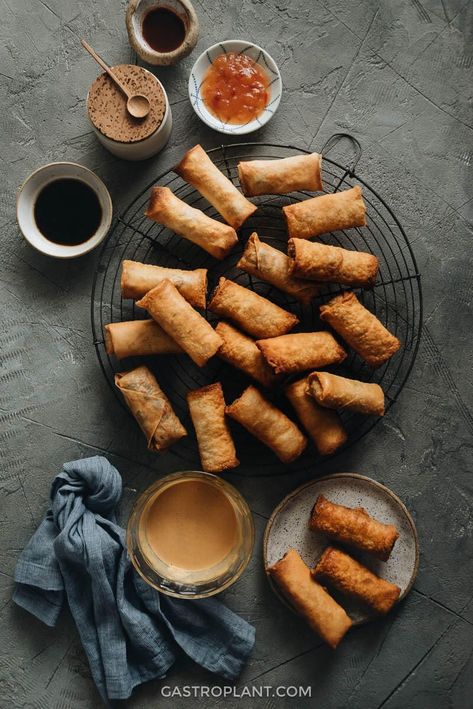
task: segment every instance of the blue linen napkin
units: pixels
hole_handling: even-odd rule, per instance
[[[54,626],[66,599],[88,658],[93,678],[104,701],[128,698],[134,687],[150,679],[164,677],[175,660],[180,649],[203,667],[228,679],[236,679],[253,647],[255,638],[254,628],[215,599],[179,600],[160,594],[144,582],[134,569],[127,554],[124,530],[116,523],[115,508],[121,497],[122,483],[119,473],[103,456],[67,462],[52,483],[50,509],[18,560],[15,573],[16,583],[13,600],[49,626]]]

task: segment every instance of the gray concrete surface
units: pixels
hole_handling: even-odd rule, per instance
[[[107,454],[123,475],[127,486],[125,506],[160,473],[180,469],[180,462],[170,454],[159,459],[148,456],[105,384],[95,358],[89,323],[90,290],[97,254],[66,264],[40,257],[22,239],[15,223],[15,190],[29,171],[50,160],[76,160],[97,171],[111,189],[117,212],[143,186],[199,140],[207,148],[221,143],[221,137],[201,124],[188,104],[186,79],[197,53],[217,40],[236,37],[260,42],[275,57],[282,71],[284,91],[279,111],[270,124],[253,137],[317,148],[337,129],[356,134],[365,149],[358,171],[383,194],[409,234],[423,277],[426,319],[417,364],[405,390],[389,415],[357,447],[319,467],[318,473],[351,469],[379,479],[399,494],[414,514],[420,536],[421,564],[414,590],[392,615],[352,632],[334,655],[304,625],[283,608],[265,583],[258,546],[249,572],[224,596],[229,605],[256,625],[258,643],[238,685],[311,685],[312,699],[226,699],[225,707],[313,707],[319,709],[466,709],[473,705],[473,612],[472,425],[471,250],[473,219],[472,167],[473,155],[473,3],[462,0],[243,0],[239,2],[195,0],[203,31],[195,52],[177,67],[157,70],[172,101],[175,125],[167,151],[144,164],[126,165],[105,152],[96,141],[85,118],[85,95],[97,69],[78,43],[82,35],[112,63],[136,60],[126,41],[123,0],[0,0],[1,157],[0,266],[1,337],[0,400],[0,706],[36,709],[83,709],[100,705],[75,629],[66,612],[55,630],[47,629],[11,603],[12,577],[16,558],[46,510],[50,481],[65,460],[97,453]],[[166,680],[142,686],[125,705],[131,708],[193,706],[193,699],[162,699],[161,685],[221,684],[183,657]],[[298,475],[261,480],[227,475],[246,495],[255,514],[259,544],[265,523],[276,502],[308,476]],[[223,704],[222,700],[201,700],[203,707]]]

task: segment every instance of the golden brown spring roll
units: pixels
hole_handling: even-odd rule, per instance
[[[193,422],[197,438],[202,468],[206,472],[215,473],[235,467],[240,464],[236,454],[234,443],[225,416],[225,403],[221,383],[215,383],[187,393],[187,400],[191,417]]]
[[[296,413],[299,420],[313,441],[317,449],[321,455],[331,455],[347,441],[347,434],[336,412],[319,406],[313,399],[306,394],[307,380],[303,379],[286,386],[285,392]]]
[[[180,163],[174,168],[175,172],[199,191],[215,208],[221,215],[234,229],[238,229],[245,220],[258,208],[244,197],[228,178],[220,171],[200,145],[196,145],[195,147],[187,151]]]
[[[318,563],[312,571],[313,578],[322,583],[328,583],[334,588],[367,604],[380,614],[389,612],[400,596],[400,587],[377,576],[366,567],[347,554],[333,547],[327,547]]]
[[[373,518],[362,508],[351,508],[336,504],[331,502],[322,495],[319,495],[312,510],[309,526],[313,530],[320,532],[333,539],[369,553],[384,561],[388,559],[399,534],[394,525],[382,523]]]
[[[140,366],[130,371],[115,374],[115,383],[123,395],[127,404],[146,437],[149,449],[157,452],[164,450],[183,437],[188,434],[175,413],[168,399],[160,387],[151,371],[145,366]]]
[[[315,153],[307,155],[299,155],[281,159],[269,160],[257,160],[246,162],[241,162],[237,165],[240,184],[245,195],[252,196],[271,194],[284,194],[299,190],[322,191],[321,167],[322,155]]]
[[[193,306],[204,309],[206,304],[207,278],[207,269],[183,270],[145,264],[125,259],[122,263],[121,288],[123,297],[135,299],[141,298],[150,290],[166,279],[171,281],[186,300]]]
[[[379,264],[377,257],[368,253],[344,249],[336,246],[332,246],[317,242],[311,242],[304,239],[290,239],[288,243],[288,255],[290,259],[290,271],[293,276],[303,279],[309,279],[320,282],[327,282],[338,283],[351,286],[370,287],[374,285],[377,276]]]
[[[362,188],[357,185],[350,189],[339,192],[319,196],[283,207],[283,212],[286,219],[289,237],[306,239],[325,233],[366,225],[365,215],[366,209],[362,196]]]
[[[265,339],[259,339],[256,343],[269,365],[273,368],[275,373],[294,373],[342,362],[347,356],[344,350],[330,333],[324,332],[298,333]]]
[[[287,333],[298,323],[298,318],[260,295],[221,276],[208,306],[209,310],[236,323],[242,329],[256,338],[273,337]]]
[[[291,462],[300,456],[307,444],[307,440],[297,426],[284,414],[266,399],[254,386],[250,385],[239,398],[234,401],[231,405],[226,407],[226,413],[272,450],[282,462],[287,463]]]
[[[107,353],[114,355],[119,359],[136,356],[143,356],[159,354],[178,353],[182,352],[182,348],[153,320],[141,320],[117,322],[106,325],[104,329],[105,343]]]
[[[208,360],[214,355],[222,344],[222,340],[209,323],[187,302],[170,281],[165,280],[146,294],[137,304],[146,309],[149,314],[180,346],[198,366],[204,366]]]
[[[352,621],[342,607],[328,594],[326,590],[313,579],[309,568],[295,549],[289,549],[283,557],[273,565],[267,568],[268,572],[280,588],[284,595],[295,609],[307,622],[312,629],[334,650],[352,625]]]
[[[286,293],[293,296],[302,303],[307,304],[318,294],[320,288],[316,285],[292,276],[290,272],[291,262],[287,255],[279,250],[261,241],[254,231],[249,238],[244,253],[236,265],[241,269],[271,284]]]
[[[325,372],[313,372],[308,376],[307,385],[307,393],[311,396],[322,406],[332,409],[345,408],[364,414],[384,415],[385,403],[383,390],[378,384],[361,382]]]
[[[174,195],[168,187],[156,187],[152,189],[149,204],[146,212],[146,216],[172,230],[183,237],[198,245],[217,259],[222,259],[227,255],[237,242],[238,238],[233,227],[213,219],[200,210],[192,207]]]
[[[277,383],[278,378],[267,363],[262,354],[252,339],[227,323],[220,321],[215,328],[217,332],[223,340],[223,344],[217,352],[217,356],[248,375],[266,387],[272,387]]]
[[[326,304],[320,307],[320,316],[322,320],[330,324],[333,329],[373,368],[377,368],[393,356],[400,346],[399,339],[392,335],[376,317],[360,303],[355,294],[351,292],[345,292],[331,300]]]

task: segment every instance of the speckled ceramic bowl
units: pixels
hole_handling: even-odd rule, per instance
[[[353,473],[341,473],[317,479],[298,488],[283,499],[273,512],[266,527],[264,538],[264,560],[265,568],[277,562],[289,548],[295,548],[307,564],[312,568],[330,542],[325,536],[309,529],[308,524],[312,508],[318,495],[322,494],[332,502],[349,507],[364,507],[371,516],[384,523],[394,524],[399,531],[399,537],[388,560],[384,562],[356,550],[349,552],[380,577],[398,585],[401,589],[400,600],[405,597],[412,587],[417,573],[419,560],[418,538],[413,520],[405,506],[395,494],[383,485],[367,477]],[[343,606],[356,626],[372,620],[375,616],[367,607],[356,601],[329,591]],[[268,575],[272,588],[285,604],[292,608]]]
[[[242,135],[256,131],[268,122],[276,111],[280,102],[282,91],[282,82],[280,72],[273,58],[259,46],[247,41],[235,40],[228,40],[212,46],[202,53],[195,63],[190,74],[188,87],[190,100],[195,112],[203,122],[219,132],[232,135]],[[244,124],[235,124],[225,123],[210,113],[202,99],[201,90],[205,75],[209,67],[218,56],[230,52],[245,54],[261,66],[268,75],[270,80],[269,87],[270,94],[268,104],[262,113],[254,119]]]

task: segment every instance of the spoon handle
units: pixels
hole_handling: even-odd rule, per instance
[[[95,51],[84,39],[81,39],[81,44],[94,59],[104,70],[120,88],[127,98],[129,98],[130,94],[128,89],[122,82],[118,77],[99,55]]]

